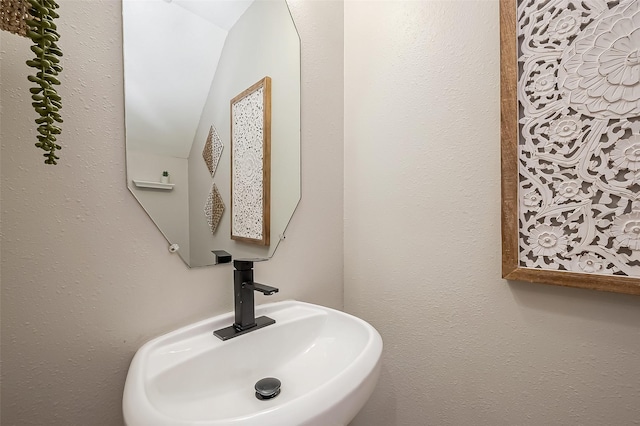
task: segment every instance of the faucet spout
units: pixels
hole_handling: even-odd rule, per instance
[[[279,289],[271,286],[254,282],[252,283],[248,282],[244,282],[242,286],[247,286],[268,296],[276,293],[280,290]]]

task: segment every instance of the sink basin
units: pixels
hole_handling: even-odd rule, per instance
[[[265,315],[277,321],[272,325],[223,342],[212,333],[234,322],[233,313],[224,314],[182,328],[152,340],[140,348],[133,359],[127,376],[123,398],[123,411],[126,426],[198,425],[325,426],[347,425],[370,397],[379,376],[382,341],[378,332],[363,320],[339,311],[316,305],[294,301],[286,301],[256,306],[256,316]],[[256,398],[254,384],[267,376],[281,381],[281,392],[274,398],[266,400]]]

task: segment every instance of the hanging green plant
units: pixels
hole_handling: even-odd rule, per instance
[[[29,27],[26,35],[35,43],[30,47],[36,58],[26,61],[27,65],[36,69],[36,74],[28,76],[28,80],[38,85],[30,89],[33,100],[32,104],[39,116],[35,121],[38,126],[38,131],[36,147],[43,149],[46,164],[57,164],[58,157],[55,152],[63,148],[57,142],[57,137],[61,132],[61,128],[54,124],[63,122],[58,110],[62,109],[61,99],[54,86],[61,84],[57,77],[62,70],[59,57],[63,54],[56,44],[60,37],[54,20],[60,16],[54,11],[60,6],[53,0],[28,0],[30,7],[29,12],[31,16],[26,22]]]

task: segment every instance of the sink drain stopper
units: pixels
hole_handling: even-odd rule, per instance
[[[257,399],[264,400],[271,399],[275,397],[280,393],[281,389],[281,382],[278,378],[268,377],[260,380],[255,384],[255,395]]]

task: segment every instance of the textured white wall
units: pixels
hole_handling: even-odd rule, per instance
[[[29,100],[26,60],[29,56],[28,41],[2,31],[0,55],[2,111],[1,115],[2,311],[2,425],[121,425],[121,396],[127,369],[135,350],[150,338],[190,322],[232,309],[232,269],[228,266],[188,270],[178,256],[169,254],[165,240],[126,188],[120,2],[109,0],[61,1],[59,28],[64,57],[61,93],[64,105],[64,148],[59,166],[45,166],[33,144],[35,140],[34,115]],[[302,41],[303,92],[302,97],[302,200],[290,226],[287,239],[270,262],[257,266],[256,277],[281,289],[276,296],[257,298],[259,303],[291,298],[342,308],[343,289],[342,216],[343,124],[343,6],[340,2],[295,1],[291,6]]]
[[[640,418],[640,297],[521,283],[508,283],[500,279],[499,27],[498,1],[414,1],[360,2],[347,0],[345,8],[345,309],[371,322],[381,332],[384,342],[382,377],[371,400],[353,423],[358,426],[479,425],[611,425],[636,424]]]

